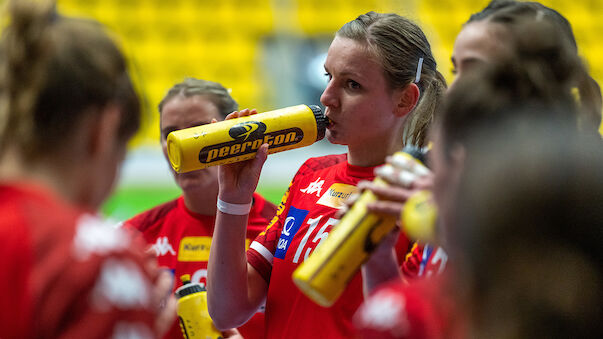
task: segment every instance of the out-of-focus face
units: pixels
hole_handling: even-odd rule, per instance
[[[110,105],[101,111],[100,119],[91,118],[89,122],[84,124],[92,132],[85,137],[90,138],[94,138],[96,142],[100,143],[88,154],[84,165],[77,167],[81,171],[82,177],[80,191],[77,198],[76,203],[95,212],[111,193],[116,183],[121,165],[126,155],[128,138],[120,137],[118,134],[121,120],[124,114],[121,107]]]
[[[163,152],[167,161],[167,137],[170,132],[177,130],[211,123],[213,118],[221,122],[222,118],[216,105],[206,96],[196,96],[186,97],[182,95],[177,95],[168,101],[163,107],[160,118],[161,138],[161,143]],[[216,166],[186,173],[177,173],[173,171],[174,178],[177,184],[183,191],[203,189],[210,193],[217,185],[217,167]]]
[[[456,75],[455,80],[461,77],[477,65],[493,62],[500,58],[507,56],[511,50],[503,27],[499,24],[489,22],[486,20],[468,23],[457,36],[455,41],[451,58],[453,66],[453,71]]]
[[[435,128],[431,133],[431,137],[433,141],[433,146],[430,152],[429,158],[430,166],[434,174],[433,193],[434,199],[438,207],[440,222],[445,228],[444,232],[446,233],[447,229],[454,219],[455,199],[463,166],[464,155],[453,155],[454,159],[447,156],[439,128]]]
[[[90,171],[93,180],[97,190],[88,206],[93,210],[97,210],[112,192],[115,186],[123,160],[125,159],[127,148],[127,141],[116,141],[111,149],[108,149],[107,151],[97,163],[96,168]]]
[[[325,64],[325,70],[329,80],[320,100],[326,108],[325,114],[332,121],[325,134],[330,143],[347,145],[351,147],[372,147],[383,143],[391,134],[399,120],[392,112],[396,108],[393,92],[387,84],[382,66],[367,48],[363,44],[347,38],[336,37],[330,46]]]

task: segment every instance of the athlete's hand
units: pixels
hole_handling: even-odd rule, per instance
[[[152,299],[157,308],[157,312],[155,320],[155,330],[161,338],[169,330],[176,317],[177,312],[177,301],[175,297],[172,293],[174,282],[173,274],[169,271],[164,269],[159,269],[156,283],[152,292]]]
[[[229,164],[219,166],[218,179],[219,177],[219,198],[227,203],[244,204],[251,202],[253,194],[256,190],[263,165],[267,158],[268,144],[263,144],[258,150],[255,158],[245,161]],[[245,110],[232,112],[227,116],[225,120],[257,114],[256,110],[243,109]]]
[[[222,334],[224,338],[233,339],[244,339],[243,337],[237,329],[235,328],[236,329],[231,329],[223,331],[222,330]]]

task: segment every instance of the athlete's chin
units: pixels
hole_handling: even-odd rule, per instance
[[[189,189],[193,189],[207,186],[213,182],[217,182],[217,177],[208,172],[204,170],[200,170],[202,171],[197,171],[185,173],[176,174],[176,181],[179,187],[183,190]]]
[[[326,133],[326,137],[329,142],[333,144],[346,145],[347,145],[347,141],[346,143],[345,140],[343,140],[340,134],[335,131],[329,130],[327,130]]]

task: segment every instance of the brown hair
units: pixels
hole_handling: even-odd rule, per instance
[[[428,127],[433,120],[433,114],[443,97],[446,87],[445,79],[437,70],[437,65],[431,51],[430,45],[423,31],[414,23],[410,20],[393,13],[382,13],[368,12],[347,23],[337,32],[337,36],[354,40],[368,45],[369,49],[379,58],[386,78],[391,88],[402,88],[415,81],[418,69],[420,68],[420,79],[417,84],[420,90],[421,95],[416,107],[407,117],[404,128],[404,143],[419,146],[424,146],[426,141]],[[418,66],[421,59],[423,65]]]
[[[568,20],[555,10],[536,2],[528,2],[509,0],[493,0],[481,11],[472,15],[467,23],[478,21],[487,21],[501,24],[506,27],[512,26],[516,24],[519,18],[535,20],[544,20],[552,24],[553,29],[549,34],[558,34],[567,40],[567,48],[573,53],[577,55],[577,46],[571,25]],[[591,77],[586,68],[582,68],[575,78],[573,85],[577,88],[579,95],[578,101],[580,108],[578,117],[581,129],[585,131],[592,131],[596,132],[601,122],[602,109],[603,101],[599,84]],[[515,30],[512,35],[512,38],[521,38],[524,32]]]
[[[171,87],[159,104],[158,109],[161,114],[166,103],[177,95],[183,95],[184,97],[201,96],[205,96],[210,99],[213,104],[218,108],[220,115],[224,118],[230,113],[238,109],[238,104],[231,96],[228,90],[219,83],[206,80],[189,77]]]
[[[537,21],[519,18],[509,28],[516,37],[512,42],[515,53],[508,59],[485,65],[459,79],[448,93],[438,120],[442,142],[447,148],[452,147],[457,143],[464,144],[471,131],[484,125],[495,126],[501,121],[511,116],[520,117],[526,115],[545,115],[550,120],[571,121],[576,126],[577,105],[571,91],[577,75],[584,70],[580,60],[567,46],[567,40],[554,33],[558,28],[546,21]]]
[[[0,147],[5,148],[7,144],[13,145],[28,160],[60,150],[69,143],[70,130],[76,127],[85,115],[97,113],[108,104],[117,104],[121,110],[121,119],[118,135],[124,142],[135,133],[140,124],[140,104],[127,71],[124,56],[98,23],[88,20],[60,16],[56,11],[54,1],[42,1],[14,0],[9,3],[10,24],[5,30],[0,45]]]
[[[600,266],[603,259],[603,210],[600,205],[603,200],[603,154],[600,136],[578,134],[575,127],[547,119],[517,119],[483,131],[468,141],[471,157],[466,164],[456,202],[457,221],[453,225],[450,253],[457,264],[455,274],[458,288],[465,289],[474,332],[469,337],[506,338],[528,338],[533,337],[556,338],[594,338],[603,335],[601,300],[603,296],[603,271]]]

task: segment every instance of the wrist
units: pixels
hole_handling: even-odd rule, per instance
[[[253,201],[253,195],[242,194],[241,192],[237,192],[219,191],[218,195],[218,199],[222,200],[222,201],[233,204],[247,204]]]
[[[219,197],[217,200],[217,207],[218,211],[226,214],[235,215],[248,215],[250,211],[252,206],[252,202],[242,204],[232,203],[227,202],[222,200]]]

